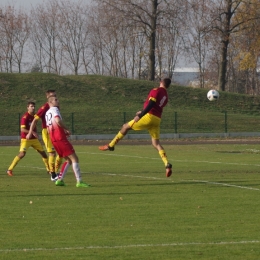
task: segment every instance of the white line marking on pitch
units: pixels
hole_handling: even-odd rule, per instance
[[[199,161],[187,160],[174,160],[174,159],[170,161],[177,162],[194,163],[201,163],[218,164],[234,165],[251,166],[255,166],[260,167],[260,164],[255,164],[237,163],[220,162],[214,161],[203,161],[197,160]],[[144,157],[142,156],[133,156],[118,154],[114,154],[116,153],[110,154],[107,153],[102,155],[109,156],[113,156],[124,157],[133,158],[146,159],[157,160],[161,160],[161,158]],[[90,154],[97,155],[102,153],[97,153],[81,152],[77,152],[80,153]]]
[[[214,182],[210,181],[202,180],[183,180],[183,179],[179,181],[182,182],[195,182],[199,183],[199,182],[207,184],[211,184],[215,185],[231,187],[243,189],[254,190],[259,191],[260,189],[256,188],[249,187],[236,185],[225,183]],[[126,177],[139,178],[143,178],[157,180],[171,181],[176,183],[175,181],[170,178],[163,178],[143,176],[129,175],[119,174],[105,173],[101,173],[102,175],[119,176]],[[83,172],[86,173],[88,172]]]
[[[103,173],[84,172],[82,170],[82,173],[89,174],[98,174],[112,176],[126,177],[137,178],[150,179],[155,180],[159,180],[175,182],[176,183],[172,178],[163,178],[147,176],[128,175],[124,174]],[[207,184],[211,184],[215,185],[231,187],[243,189],[245,189],[259,191],[260,189],[256,188],[249,187],[236,185],[225,183],[214,182],[205,180],[183,180],[183,179],[179,181],[182,182],[195,182],[199,183],[199,182]],[[38,167],[19,166],[18,167],[28,168],[32,168],[41,170],[44,168]]]
[[[256,240],[252,240],[254,241],[233,241],[227,242],[229,241],[223,242],[213,242],[205,243],[201,242],[181,243],[175,243],[155,244],[138,244],[128,245],[108,246],[95,246],[77,247],[73,247],[53,248],[34,248],[14,249],[0,249],[0,252],[14,252],[25,251],[23,252],[30,251],[51,251],[72,250],[77,250],[98,249],[109,249],[128,248],[149,247],[162,247],[183,246],[196,246],[203,245],[201,246],[214,245],[227,245],[248,244],[255,244],[260,243],[260,241]]]
[[[194,182],[211,184],[225,186],[238,188],[251,190],[255,190],[259,191],[260,189],[256,188],[241,186],[230,184],[224,183],[214,182],[202,180],[184,180],[187,181]]]

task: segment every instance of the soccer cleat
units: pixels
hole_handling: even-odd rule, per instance
[[[58,176],[54,177],[55,178],[51,177],[51,181],[53,181],[54,182],[58,180]]]
[[[90,187],[92,186],[88,184],[81,181],[79,182],[77,182],[76,187]]]
[[[107,143],[107,145],[101,146],[99,146],[99,150],[104,151],[108,151],[106,150],[113,151],[114,151],[115,148],[114,147],[110,147]]]
[[[51,181],[57,181],[58,179],[58,177],[55,172],[52,172],[51,175]]]
[[[166,166],[166,177],[170,177],[172,174],[172,166],[169,162]]]
[[[55,183],[56,186],[65,186],[65,184],[63,180],[59,180],[59,178]]]
[[[10,176],[13,176],[12,170],[7,170],[7,174]]]

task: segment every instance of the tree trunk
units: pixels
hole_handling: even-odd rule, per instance
[[[232,7],[233,1],[231,0],[225,0],[226,6],[225,13],[224,11],[225,16],[224,20],[222,36],[221,56],[221,57],[219,69],[218,82],[219,90],[224,91],[225,91],[226,78],[227,68],[227,61],[228,49],[230,38],[231,31],[230,28],[232,16],[234,15],[234,12],[232,12]]]
[[[154,81],[155,77],[155,36],[154,38],[155,33],[152,33],[151,38],[150,36],[150,41],[149,58],[149,80]]]
[[[156,30],[157,18],[157,14],[158,0],[153,0],[152,8],[153,8],[152,12],[151,21],[151,34],[149,38],[150,45],[149,52],[149,80],[154,81],[155,77],[155,56],[156,38]]]
[[[218,82],[219,90],[221,91],[225,91],[226,80],[227,64],[227,53],[229,41],[223,41],[221,51],[221,59],[219,69]]]

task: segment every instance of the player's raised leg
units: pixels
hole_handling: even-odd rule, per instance
[[[135,120],[131,120],[130,122],[123,125],[121,129],[112,140],[110,143],[103,146],[99,146],[99,150],[104,151],[114,151],[115,148],[114,147],[120,140],[124,138],[127,133],[129,129],[131,129],[130,125],[134,125],[131,122]]]

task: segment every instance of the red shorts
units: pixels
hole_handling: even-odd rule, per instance
[[[61,140],[53,142],[52,143],[56,151],[60,157],[66,157],[74,153],[75,151],[71,143],[67,140]]]

